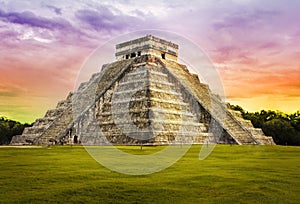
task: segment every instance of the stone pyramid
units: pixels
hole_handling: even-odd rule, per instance
[[[194,144],[213,143],[248,144],[274,144],[272,137],[265,136],[261,129],[253,127],[250,121],[243,119],[240,113],[232,110],[216,95],[212,93],[207,85],[200,82],[197,75],[190,73],[186,66],[177,62],[178,50],[178,45],[173,43],[147,34],[147,36],[116,45],[116,61],[103,66],[100,72],[93,74],[89,81],[82,83],[74,93],[70,93],[65,100],[58,103],[56,109],[48,110],[43,118],[37,119],[32,127],[25,128],[23,134],[13,137],[11,144],[68,144],[81,143],[85,145],[104,145],[108,144],[123,145],[137,145]]]

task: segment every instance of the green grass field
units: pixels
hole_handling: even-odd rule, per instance
[[[59,146],[48,148],[27,149],[5,148],[0,148],[0,203],[107,203],[300,203],[300,147],[272,146],[240,146],[218,145],[207,159],[201,161],[197,159],[201,145],[194,145],[185,156],[172,166],[160,172],[148,175],[138,176],[132,176],[110,171],[92,159],[82,146]],[[137,154],[154,152],[163,147],[144,147],[142,151],[137,147],[120,147],[131,153]]]

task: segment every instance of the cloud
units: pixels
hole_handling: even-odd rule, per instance
[[[300,96],[299,93],[300,84],[299,81],[300,73],[290,68],[282,68],[279,70],[265,68],[258,66],[255,67],[255,70],[250,67],[246,66],[238,67],[225,67],[220,70],[223,81],[223,84],[226,91],[226,96],[229,98],[247,98],[256,97],[264,95],[277,95],[289,97],[293,96]]]
[[[43,28],[51,30],[59,29],[62,30],[68,30],[73,29],[73,26],[66,20],[62,18],[52,18],[52,19],[39,16],[35,15],[34,13],[30,11],[18,12],[6,12],[2,10],[0,10],[0,19],[5,22],[8,22],[16,24],[24,25],[32,27]]]
[[[0,97],[18,97],[27,92],[27,89],[18,85],[13,84],[9,83],[11,84],[5,84],[1,83],[0,86]]]
[[[3,29],[0,28],[0,42],[3,43],[2,46],[7,43],[7,40],[10,39],[17,39],[18,35],[19,35],[16,31]]]
[[[29,96],[28,104],[36,102],[37,107],[51,99],[51,107],[55,105],[57,99],[65,96],[67,91],[71,90],[78,70],[87,55],[99,45],[114,37],[134,30],[151,29],[158,29],[171,31],[187,37],[206,50],[213,61],[223,65],[218,67],[229,97],[252,97],[266,95],[282,94],[299,95],[299,40],[300,32],[298,24],[299,14],[295,1],[287,4],[283,1],[229,1],[193,1],[188,4],[178,0],[172,1],[151,2],[143,1],[104,1],[89,1],[81,0],[69,2],[57,0],[45,3],[41,0],[36,0],[34,4],[28,1],[21,1],[17,3],[13,1],[0,2],[0,56],[1,84],[5,81],[14,83],[4,85],[9,88],[16,84],[28,88],[29,92],[22,92],[15,89],[0,89],[0,103],[11,104],[13,100],[24,104],[24,97]],[[49,98],[41,102],[40,96]],[[37,98],[32,98],[34,93]]]
[[[120,12],[118,12],[118,14],[113,13],[109,8],[103,6],[99,6],[97,10],[85,9],[83,9],[76,11],[75,16],[82,22],[88,25],[93,29],[97,31],[104,31],[102,30],[111,31],[116,30],[118,31],[126,29],[130,29],[130,27],[135,27],[142,19],[124,14]]]
[[[242,28],[252,28],[259,27],[267,22],[269,22],[274,17],[278,16],[279,12],[275,11],[258,9],[259,10],[252,10],[248,9],[246,10],[238,11],[231,13],[223,18],[223,19],[217,21],[212,25],[216,31],[220,30],[221,29],[228,29],[235,28],[240,30]]]
[[[52,10],[58,15],[62,15],[62,9],[51,5],[46,5],[46,7]]]

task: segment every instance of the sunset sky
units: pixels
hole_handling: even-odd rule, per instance
[[[227,101],[241,106],[248,111],[258,111],[262,109],[280,110],[287,112],[293,112],[300,109],[300,5],[300,1],[253,0],[173,1],[134,1],[130,0],[118,1],[87,1],[82,0],[76,1],[43,1],[39,0],[23,1],[0,0],[0,115],[24,122],[32,122],[37,118],[43,116],[47,109],[55,108],[57,102],[65,98],[69,92],[74,89],[76,79],[82,65],[90,54],[99,46],[117,36],[138,30],[149,29],[156,29],[170,31],[185,37],[200,47],[210,58],[220,74],[223,84]]]

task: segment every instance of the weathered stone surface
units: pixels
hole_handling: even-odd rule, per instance
[[[116,59],[118,60],[122,60],[132,58],[143,55],[150,54],[154,56],[165,58],[165,59],[177,61],[178,53],[178,45],[169,41],[161,39],[151,35],[147,35],[147,36],[136,39],[122,43],[116,45]]]
[[[148,54],[118,61],[104,65],[101,72],[93,74],[90,80],[81,84],[76,92],[70,93],[66,100],[59,102],[55,109],[47,111],[44,118],[36,120],[33,127],[26,128],[21,136],[15,136],[12,141],[13,144],[32,143],[36,144],[71,143],[82,143],[86,145],[124,144],[129,145],[145,144],[152,145],[195,143],[223,143],[246,144],[274,144],[272,137],[266,137],[261,129],[254,128],[250,122],[243,119],[239,113],[231,110],[216,95],[212,94],[208,86],[200,82],[197,75],[191,74],[185,65],[179,64],[175,61],[164,59],[155,55]]]

